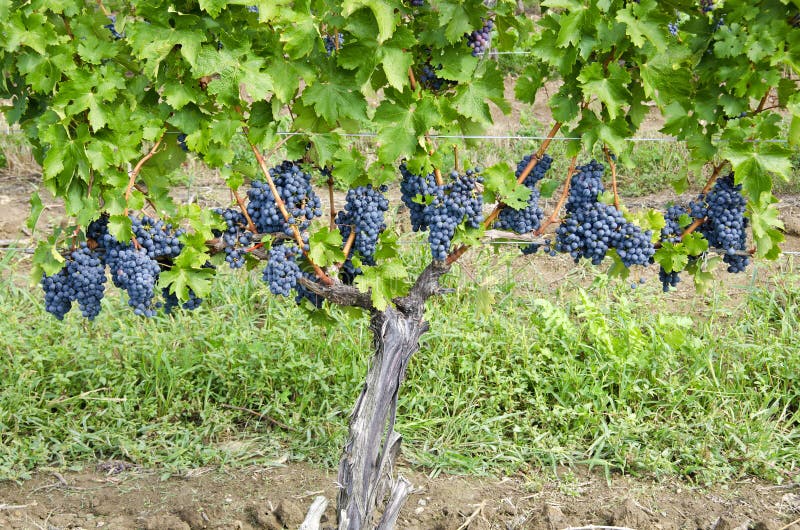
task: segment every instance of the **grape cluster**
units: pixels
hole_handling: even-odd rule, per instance
[[[642,232],[639,227],[625,220],[624,216],[615,207],[598,202],[598,195],[604,191],[602,180],[604,166],[593,159],[588,165],[578,167],[572,178],[566,207],[567,216],[557,230],[555,249],[560,252],[568,252],[576,262],[582,257],[590,260],[595,265],[601,263],[609,249],[615,248],[623,264],[627,267],[634,265],[645,265],[649,263],[655,251],[651,238],[651,231]]]
[[[182,229],[174,230],[171,224],[145,216],[140,219],[130,215],[132,223],[131,227],[133,234],[140,246],[146,250],[149,257],[153,259],[171,259],[177,257],[180,253],[183,245],[180,242],[178,238],[186,232]]]
[[[621,213],[612,207],[601,203],[591,203],[585,208],[571,212],[558,228],[555,247],[558,252],[569,252],[577,264],[581,257],[589,259],[595,265],[600,265],[607,252],[613,245],[614,234],[625,221]]]
[[[413,7],[423,7],[425,4],[425,0],[411,0],[409,4]]]
[[[734,184],[734,177],[732,173],[718,179],[711,190],[705,195],[690,203],[691,216],[696,219],[707,219],[698,229],[708,241],[709,246],[724,251],[723,261],[728,264],[728,271],[734,273],[742,272],[749,263],[749,256],[737,254],[746,249],[746,231],[749,221],[745,216],[746,200],[741,192],[743,186]]]
[[[464,176],[455,171],[450,174],[453,181],[437,188],[436,192],[430,204],[426,206],[424,212],[424,224],[429,230],[429,245],[434,260],[446,260],[456,228],[464,221],[467,227],[478,228],[483,220],[482,205],[482,194],[477,191],[476,184],[483,182],[476,171],[468,170]]]
[[[137,315],[149,317],[155,316],[157,307],[154,301],[156,285],[160,271],[159,263],[147,255],[147,251],[143,249],[136,249],[132,244],[122,244],[118,243],[113,246],[106,244],[106,253],[105,260],[109,267],[114,284],[128,293],[128,303]]]
[[[328,56],[331,56],[336,50],[341,48],[344,44],[344,36],[341,32],[337,34],[338,44],[334,41],[334,37],[327,35],[323,37],[325,49]]]
[[[86,243],[81,243],[80,247],[71,253],[64,267],[55,275],[42,277],[42,285],[45,295],[45,309],[61,321],[72,307],[72,302],[77,301],[83,316],[91,321],[101,312],[101,301],[104,295],[106,278],[104,265],[98,254],[89,248]]]
[[[683,230],[680,221],[681,216],[689,214],[686,206],[678,205],[672,205],[667,210],[664,216],[665,220],[665,225],[661,230],[660,238],[662,242],[680,243]],[[680,281],[679,271],[674,271],[667,273],[663,267],[659,267],[659,280],[661,281],[664,292],[669,292],[670,287],[675,287]]]
[[[425,197],[438,194],[438,189],[433,172],[424,177],[411,173],[403,162],[399,168],[402,177],[400,185],[402,202],[409,209],[411,222],[413,231],[424,231],[427,227],[425,223]],[[417,201],[418,197],[422,199],[420,202]]]
[[[674,271],[667,273],[663,267],[659,267],[659,279],[662,283],[663,291],[665,293],[670,291],[670,287],[676,287],[680,280],[679,271]]]
[[[534,186],[542,179],[551,166],[552,159],[546,155],[538,161],[522,183],[531,190],[526,207],[518,210],[506,207],[501,210],[496,225],[499,229],[510,230],[522,234],[536,230],[540,227],[543,216],[543,212],[539,205],[540,192]],[[532,159],[533,155],[528,155],[518,163],[515,175],[518,179]],[[530,245],[522,248],[523,253],[531,254],[535,251]]]
[[[384,218],[385,213],[389,208],[389,202],[383,194],[388,190],[384,185],[377,189],[368,184],[348,191],[344,208],[336,215],[336,222],[345,242],[353,229],[356,233],[353,248],[358,251],[366,264],[374,264],[373,258],[380,233],[386,229]]]
[[[45,297],[45,310],[53,315],[59,320],[63,320],[64,316],[70,311],[74,297],[74,290],[70,285],[68,272],[65,266],[56,273],[50,276],[44,275],[41,282]]]
[[[523,234],[536,230],[540,227],[543,216],[543,212],[538,203],[540,195],[538,190],[532,190],[525,208],[519,210],[515,210],[509,207],[503,208],[500,212],[496,225],[500,229],[512,231],[516,233]]]
[[[281,232],[289,235],[293,234],[291,227],[295,226],[301,231],[307,229],[312,219],[322,215],[321,202],[314,192],[311,183],[311,175],[303,171],[299,165],[290,161],[285,161],[278,166],[269,170],[275,186],[289,213],[288,221],[284,219],[267,184],[259,181],[253,181],[248,192],[249,202],[246,209],[259,233],[276,233]]]
[[[701,10],[703,13],[707,13],[713,10],[715,6],[714,5],[714,0],[700,0],[700,4]]]
[[[552,164],[552,159],[549,155],[545,154],[536,164],[525,179],[523,184],[531,189],[533,189],[539,181],[543,179],[546,173],[550,168]],[[517,165],[515,175],[518,179],[522,174],[524,170],[534,156],[534,154],[524,156]]]
[[[124,38],[124,34],[118,33],[115,28],[116,19],[116,15],[107,15],[110,22],[109,24],[102,26],[106,29],[108,29],[115,40],[119,40]]]
[[[296,288],[298,279],[302,276],[301,271],[297,262],[297,258],[299,251],[297,247],[293,245],[277,245],[270,248],[267,264],[263,271],[262,278],[269,286],[271,292],[276,295],[289,296],[292,289]]]
[[[196,296],[193,290],[189,289],[188,293],[189,299],[182,304],[181,304],[176,294],[170,291],[169,288],[162,288],[163,307],[165,314],[171,314],[174,308],[179,306],[186,310],[193,310],[200,306],[203,300],[202,298]]]
[[[177,136],[177,142],[179,146],[184,152],[188,152],[189,150],[188,146],[186,142],[187,135],[184,133],[179,133]]]
[[[679,29],[678,25],[678,21],[674,21],[676,22],[672,22],[668,23],[668,27],[669,33],[673,36],[677,36],[678,34]]]
[[[482,28],[473,31],[469,34],[464,35],[467,39],[467,45],[473,50],[472,55],[476,57],[486,52],[489,48],[491,40],[491,32],[494,27],[494,22],[491,18],[484,21]]]
[[[233,269],[241,268],[245,263],[245,259],[246,249],[253,244],[253,233],[246,228],[247,222],[243,214],[240,210],[231,208],[223,209],[216,208],[212,211],[221,216],[227,225],[225,231],[214,230],[215,237],[221,237],[224,244],[225,259],[229,266]]]
[[[447,86],[454,84],[453,81],[444,79],[438,76],[436,72],[443,69],[443,64],[438,64],[435,68],[429,60],[422,65],[418,80],[421,87],[430,91],[437,92]]]
[[[680,242],[683,229],[680,223],[680,218],[684,215],[688,214],[687,207],[680,205],[672,205],[667,210],[664,216],[666,224],[661,231],[661,241],[666,241],[672,243],[676,243]]]

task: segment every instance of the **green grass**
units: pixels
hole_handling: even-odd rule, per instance
[[[497,280],[481,288],[455,275],[448,280],[458,291],[428,304],[431,329],[411,363],[401,397],[398,425],[407,459],[431,472],[497,473],[551,465],[584,463],[627,472],[681,475],[706,483],[746,473],[777,479],[800,462],[800,357],[797,345],[800,309],[800,277],[787,274],[769,288],[753,288],[734,302],[721,295],[697,299],[699,311],[674,314],[655,282],[634,290],[580,266],[554,291],[502,272],[520,266],[503,253],[472,272],[477,278]],[[371,341],[365,320],[334,311],[339,323],[329,329],[309,322],[295,305],[271,296],[256,275],[220,274],[211,297],[194,313],[145,320],[137,318],[116,295],[107,298],[103,312],[94,323],[86,323],[75,310],[61,323],[43,311],[40,290],[19,286],[20,277],[5,260],[0,287],[0,477],[22,477],[38,466],[70,466],[97,459],[120,458],[174,472],[199,466],[240,465],[289,458],[335,466],[344,437],[348,415],[366,369]],[[291,427],[283,430],[233,406],[262,412]],[[476,314],[478,298],[488,293],[496,300],[491,312]]]

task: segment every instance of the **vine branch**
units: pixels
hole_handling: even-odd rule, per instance
[[[329,174],[327,180],[330,208],[330,217],[329,228],[332,232],[336,227],[336,212],[334,202],[334,181],[332,175],[333,174]]]
[[[229,187],[238,205],[244,216],[247,223],[248,228],[253,234],[258,232],[248,212],[243,200],[236,189]]]
[[[725,164],[725,160],[716,165],[713,170],[712,173],[703,189],[699,192],[704,195],[704,194],[708,193],[716,181],[719,175]]]
[[[356,234],[355,227],[353,226],[343,248],[343,252],[346,260],[349,255],[355,240]]]
[[[571,183],[572,176],[575,174],[575,169],[577,161],[577,154],[571,160],[569,169],[568,170],[561,196],[552,213],[548,218],[534,233],[534,235],[538,236],[544,233],[544,230],[558,219],[558,215],[560,211],[567,199]]]
[[[164,137],[164,133],[161,135],[147,154],[142,157],[130,173],[129,176],[129,181],[124,196],[126,204],[130,198],[138,176],[145,163],[155,155]],[[127,217],[128,211],[127,203],[123,214]]]
[[[618,193],[617,182],[617,168],[616,164],[612,158],[607,146],[604,146],[603,149],[606,159],[611,169],[611,180],[614,199],[614,205],[617,210],[621,209],[620,208],[620,202]]]

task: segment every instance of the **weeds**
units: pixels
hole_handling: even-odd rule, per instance
[[[633,473],[677,474],[707,483],[746,473],[777,479],[795,471],[800,454],[800,353],[797,348],[800,279],[787,274],[776,287],[754,288],[738,302],[711,298],[702,309],[683,314],[678,300],[661,294],[658,285],[646,285],[634,290],[580,267],[581,275],[568,276],[556,292],[545,290],[531,275],[500,277],[483,285],[449,279],[457,291],[428,305],[431,329],[411,363],[402,394],[397,428],[405,437],[404,454],[414,464],[438,472],[488,473],[580,463]],[[211,297],[197,312],[147,320],[136,318],[122,300],[112,295],[95,323],[86,323],[73,311],[60,323],[44,312],[39,291],[20,287],[6,258],[0,288],[0,477],[22,477],[39,465],[70,465],[87,460],[118,458],[171,471],[206,465],[239,465],[288,458],[335,466],[345,434],[348,415],[363,379],[371,341],[365,319],[332,310],[340,325],[329,328],[313,325],[295,305],[271,296],[255,275],[220,274]],[[476,298],[482,288],[496,299],[491,310],[477,313]],[[487,266],[474,272],[476,278],[489,278],[501,268]],[[425,259],[420,253],[410,265],[419,268]],[[501,254],[511,271],[518,264]]]

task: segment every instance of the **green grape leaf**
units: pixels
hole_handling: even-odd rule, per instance
[[[342,16],[347,17],[362,8],[368,8],[372,11],[378,26],[378,43],[380,44],[391,38],[395,30],[396,23],[394,2],[389,2],[385,0],[344,0],[342,7]]]
[[[332,231],[327,227],[322,227],[309,236],[309,247],[310,245],[309,257],[312,261],[321,267],[325,267],[334,263],[342,263],[346,258],[342,250],[343,239],[340,231],[336,229]]]
[[[40,216],[44,209],[44,207],[38,192],[34,192],[31,196],[30,201],[31,208],[31,212],[26,223],[26,225],[31,231],[35,231],[36,226],[38,222]]]
[[[707,251],[709,247],[708,242],[703,235],[697,232],[693,232],[683,237],[681,242],[688,255],[694,256],[698,256]]]
[[[370,292],[372,301],[376,309],[380,311],[385,310],[392,298],[405,294],[408,286],[405,281],[407,274],[406,268],[396,260],[387,260],[374,267],[365,267],[362,274],[355,279],[355,285],[363,292]]]
[[[516,210],[522,209],[526,207],[532,191],[524,185],[518,183],[513,170],[508,163],[501,162],[486,169],[482,173],[484,180],[484,192],[487,202],[501,201],[508,206]]]

